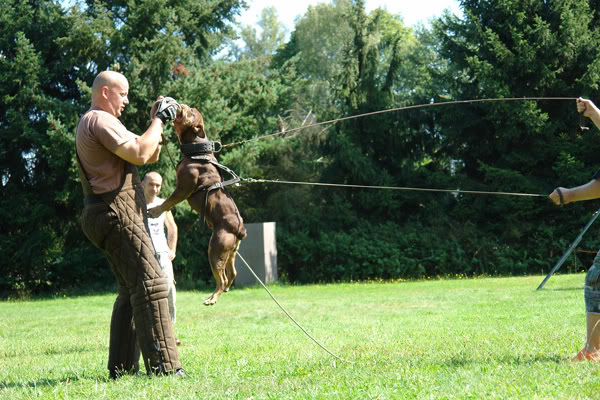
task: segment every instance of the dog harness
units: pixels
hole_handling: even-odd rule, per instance
[[[221,189],[226,190],[225,187],[230,185],[239,183],[241,180],[237,174],[229,168],[219,163],[212,158],[210,154],[221,151],[222,146],[220,142],[209,141],[204,143],[195,143],[181,144],[180,149],[184,156],[196,161],[201,161],[209,163],[216,167],[221,177],[221,182],[218,182],[206,187],[197,187],[192,194],[203,190],[204,202],[203,200],[204,205],[200,214],[201,220],[205,221],[205,212],[208,200],[208,195],[212,190]],[[224,181],[223,178],[223,171],[224,171],[233,177],[231,179]]]

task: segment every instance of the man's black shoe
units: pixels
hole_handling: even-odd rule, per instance
[[[153,375],[158,376],[174,376],[180,378],[186,378],[189,376],[183,368],[180,368],[176,370],[165,371],[161,371],[160,368],[156,370],[155,371]]]
[[[179,378],[186,378],[190,376],[187,374],[183,368],[181,368],[177,370],[174,375]]]

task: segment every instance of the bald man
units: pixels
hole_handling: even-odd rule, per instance
[[[110,378],[116,378],[124,374],[137,373],[139,368],[139,356],[141,351],[147,373],[157,375],[174,374],[183,378],[185,374],[179,361],[169,313],[168,298],[168,282],[161,270],[149,234],[144,195],[136,166],[154,162],[159,159],[161,136],[164,124],[175,119],[178,106],[172,99],[159,97],[153,108],[151,124],[141,136],[132,133],[118,120],[128,103],[129,84],[122,74],[112,71],[103,71],[93,81],[91,107],[81,118],[78,124],[76,136],[76,148],[80,178],[85,196],[84,205],[80,220],[84,233],[93,244],[102,250],[108,259],[119,286],[117,299],[114,304],[111,321],[108,366]]]

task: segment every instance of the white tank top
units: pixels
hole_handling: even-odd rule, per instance
[[[165,227],[165,223],[166,211],[157,218],[152,218],[148,217],[148,221],[151,239],[152,239],[155,249],[156,253],[167,252],[169,251]],[[161,199],[156,196],[152,203],[147,204],[148,209],[155,207],[163,203],[165,199]]]

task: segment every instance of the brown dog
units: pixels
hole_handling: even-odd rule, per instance
[[[174,122],[174,127],[183,151],[187,148],[177,169],[176,189],[161,205],[148,210],[148,215],[154,218],[167,211],[180,202],[187,200],[192,209],[204,217],[207,224],[213,231],[209,244],[208,254],[212,272],[216,281],[216,288],[212,295],[204,301],[204,305],[214,305],[222,293],[228,291],[236,275],[235,259],[241,240],[245,239],[246,233],[242,218],[231,196],[220,184],[222,180],[220,167],[211,149],[213,145],[206,136],[202,115],[199,110],[180,103],[180,109]]]

